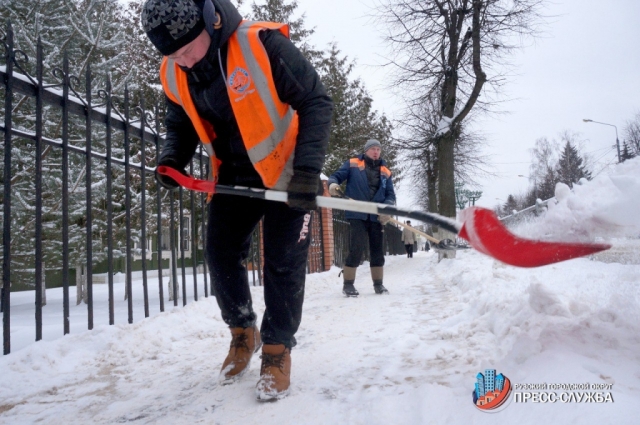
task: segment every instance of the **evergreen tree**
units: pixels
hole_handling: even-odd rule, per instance
[[[513,214],[514,211],[519,211],[520,207],[514,195],[509,195],[506,202],[505,203],[502,208],[503,215],[506,216]]]
[[[557,182],[561,182],[566,184],[571,187],[582,178],[591,179],[591,174],[583,164],[583,160],[578,151],[568,140],[556,166]]]
[[[537,181],[537,190],[538,198],[542,200],[546,200],[555,197],[555,188],[556,184],[559,180],[555,169],[549,166],[546,170],[541,179]]]
[[[298,18],[293,18],[299,5],[296,0],[267,0],[262,4],[253,3],[251,19],[286,23],[290,25],[292,42],[300,49],[308,60],[315,66],[328,93],[334,103],[334,110],[330,141],[323,173],[328,175],[338,169],[342,163],[350,157],[361,153],[366,139],[375,138],[381,142],[383,150],[383,158],[387,161],[396,181],[401,176],[401,171],[395,167],[396,154],[397,148],[392,144],[391,135],[392,125],[384,114],[380,115],[373,108],[372,99],[360,79],[353,79],[352,74],[355,64],[346,57],[341,57],[340,51],[335,43],[331,44],[328,52],[319,51],[308,41],[314,30],[305,28],[305,15],[303,14]]]
[[[625,141],[623,144],[623,149],[621,153],[621,162],[634,158],[636,156],[629,148],[628,144]]]
[[[298,0],[292,0],[290,3],[285,0],[268,0],[263,4],[258,4],[254,2],[251,6],[252,15],[251,20],[284,23],[289,24],[290,30],[290,39],[302,52],[305,57],[313,64],[317,64],[322,59],[322,52],[316,49],[309,41],[309,37],[314,34],[315,30],[313,28],[309,29],[305,27],[305,16],[304,12],[299,18],[294,18],[294,14],[298,6]]]
[[[365,143],[367,139],[374,138],[380,141],[382,145],[382,156],[388,164],[393,173],[395,182],[400,176],[401,172],[396,166],[396,160],[397,148],[392,142],[391,132],[393,127],[384,114],[380,115],[374,110],[372,105],[373,101],[360,79],[352,79],[351,74],[355,65],[345,56],[341,56],[336,44],[332,44],[330,50],[323,60],[319,68],[323,83],[334,103],[334,113],[328,150],[323,172],[328,175],[337,170],[348,158],[361,154]]]
[[[122,93],[125,83],[135,78],[135,67],[126,64],[124,51],[125,39],[122,23],[118,18],[119,4],[117,0],[44,0],[32,3],[5,0],[0,5],[0,13],[11,19],[15,34],[15,48],[24,51],[29,57],[28,61],[22,60],[14,72],[34,75],[38,37],[43,43],[44,83],[49,84],[60,81],[63,58],[67,54],[70,75],[74,76],[70,95],[83,97],[85,72],[91,64],[94,105],[103,102],[96,94],[100,86],[105,87],[107,75],[111,75],[115,83],[112,92]],[[33,283],[33,273],[35,182],[35,155],[32,139],[14,137],[12,157],[12,204],[12,268],[15,273],[14,282]],[[57,147],[47,145],[41,154],[43,165],[43,242],[45,267],[49,270],[61,268],[62,238],[62,151]],[[85,156],[70,152],[68,165],[69,225],[70,267],[85,261],[86,253],[86,212],[85,182],[86,169]],[[93,159],[92,181],[93,243],[93,261],[98,262],[106,256],[106,167],[104,162]],[[15,94],[12,113],[14,127],[29,133],[35,133],[35,98]],[[116,239],[124,239],[124,168],[115,166],[111,172],[113,179],[113,192],[110,200],[114,205]],[[45,105],[43,113],[43,135],[48,139],[60,141],[64,129],[60,107]],[[85,148],[85,120],[70,114],[68,124],[69,145]],[[105,152],[105,127],[94,124],[92,131],[93,152]],[[122,134],[114,131],[112,141],[114,158],[124,158]],[[132,209],[136,209],[139,197],[132,193]],[[132,155],[137,151],[133,139]]]
[[[144,98],[146,106],[152,109],[154,105],[163,105],[165,100],[160,83],[159,71],[162,60],[162,56],[146,35],[140,21],[142,7],[146,0],[132,0],[125,9],[120,10],[116,17],[127,41],[123,47],[123,52],[125,59],[120,63],[129,68],[136,78],[127,80],[135,104],[141,94]],[[120,87],[116,87],[114,91],[118,92]]]

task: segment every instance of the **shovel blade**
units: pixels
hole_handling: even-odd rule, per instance
[[[458,235],[468,241],[473,248],[502,262],[511,265],[521,267],[538,267],[592,254],[612,248],[610,244],[597,244],[550,242],[526,239],[513,234],[501,223],[496,215],[490,210],[478,207],[470,207],[463,212],[463,227]]]

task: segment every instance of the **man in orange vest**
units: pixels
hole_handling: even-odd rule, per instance
[[[290,387],[291,350],[296,344],[295,334],[301,321],[307,255],[310,239],[309,231],[310,211],[317,207],[315,201],[330,131],[332,104],[315,70],[288,38],[288,26],[276,23],[243,21],[236,8],[227,0],[146,0],[141,19],[147,36],[164,56],[160,76],[167,99],[166,142],[157,162],[182,171],[191,160],[200,140],[210,158],[210,179],[223,184],[288,191],[288,204],[221,194],[213,195],[209,204],[206,243],[206,255],[217,300],[223,319],[231,331],[230,350],[222,365],[220,379],[222,384],[232,384],[247,371],[253,354],[262,347],[262,366],[256,392],[258,400],[272,400],[287,396]],[[257,316],[253,309],[247,271],[242,264],[248,253],[252,230],[264,218],[264,296],[266,307],[259,331],[256,324]],[[169,177],[156,175],[160,184],[168,189],[177,188],[177,183]]]

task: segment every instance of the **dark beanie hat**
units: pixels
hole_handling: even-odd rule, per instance
[[[369,139],[365,144],[364,148],[364,152],[367,152],[370,148],[375,146],[380,147],[381,147],[381,143],[378,140],[374,139]]]
[[[162,54],[166,56],[174,53],[198,37],[205,27],[201,9],[191,0],[147,0],[143,8],[141,19],[145,32],[151,41]]]

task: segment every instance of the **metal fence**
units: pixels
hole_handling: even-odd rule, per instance
[[[94,78],[89,65],[83,78],[70,74],[66,55],[60,69],[44,70],[42,45],[38,42],[36,59],[14,48],[12,28],[9,24],[4,35],[4,66],[0,61],[0,95],[4,100],[4,108],[0,110],[0,132],[4,143],[0,147],[3,159],[2,187],[2,282],[0,304],[3,320],[3,353],[11,352],[11,290],[33,289],[35,296],[35,341],[42,340],[43,316],[47,288],[62,288],[62,334],[70,333],[70,282],[76,281],[77,303],[85,301],[87,310],[87,329],[94,328],[94,284],[103,283],[108,287],[106,299],[96,301],[108,303],[108,324],[115,324],[114,275],[119,272],[124,274],[128,323],[133,323],[134,313],[150,317],[150,291],[157,291],[160,312],[165,311],[165,297],[176,306],[213,294],[204,256],[206,205],[205,195],[184,190],[168,191],[160,187],[153,177],[159,149],[164,141],[161,125],[163,110],[156,105],[147,110],[143,96],[125,89],[121,96],[114,94],[108,77]],[[336,210],[332,221],[321,209],[312,213],[311,241],[307,269],[309,273],[327,270],[334,253],[335,265],[342,266],[348,247],[348,224]],[[260,223],[254,231],[245,265],[253,285],[262,285],[262,227]],[[200,178],[207,175],[208,159],[200,148],[187,168],[188,173]],[[387,226],[385,237],[386,252],[395,254],[403,251],[399,229]],[[134,311],[133,273],[142,282],[143,312]],[[193,288],[187,297],[187,271],[191,272]],[[157,286],[152,288],[148,281],[157,277]],[[45,82],[45,70],[54,81]],[[328,251],[333,243],[335,253]]]
[[[105,271],[105,282],[108,286],[109,324],[114,324],[114,272],[125,272],[128,322],[133,323],[132,271],[136,267],[141,273],[144,302],[144,317],[149,317],[149,274],[157,274],[160,311],[164,311],[163,269],[169,268],[169,300],[178,306],[178,269],[182,272],[182,305],[187,304],[186,269],[193,269],[193,299],[211,294],[203,254],[205,195],[181,190],[170,192],[159,188],[153,176],[158,149],[163,140],[160,130],[160,109],[156,106],[147,111],[142,97],[134,104],[127,89],[120,97],[112,93],[108,77],[97,85],[88,65],[83,80],[69,73],[69,62],[65,55],[61,68],[51,71],[58,81],[51,84],[44,82],[42,44],[38,43],[35,61],[30,60],[25,53],[14,49],[12,28],[8,24],[4,39],[4,66],[0,66],[0,91],[4,101],[0,129],[3,135],[2,259],[2,287],[3,341],[4,355],[10,352],[11,286],[35,289],[35,341],[42,339],[42,309],[45,284],[63,287],[63,333],[69,333],[69,286],[73,274],[85,269],[88,330],[94,327],[93,277],[98,272]],[[187,169],[194,176],[205,176],[208,161],[199,150]],[[247,262],[259,265],[252,268],[254,285],[261,262],[258,247],[253,244]],[[198,265],[203,273],[202,281],[198,282]]]
[[[545,212],[548,208],[549,203],[555,204],[558,201],[553,197],[543,201],[537,198],[535,205],[525,208],[519,211],[513,211],[510,215],[499,218],[502,222],[509,226],[519,223],[530,218],[539,216]]]
[[[339,267],[343,267],[349,252],[350,239],[349,236],[350,226],[349,222],[345,217],[345,211],[333,210],[333,217],[334,247],[334,264]],[[395,225],[389,223],[384,227],[383,248],[385,255],[399,255],[406,254],[405,248],[402,239],[402,230]],[[365,243],[365,251],[361,263],[370,259],[369,245]]]

